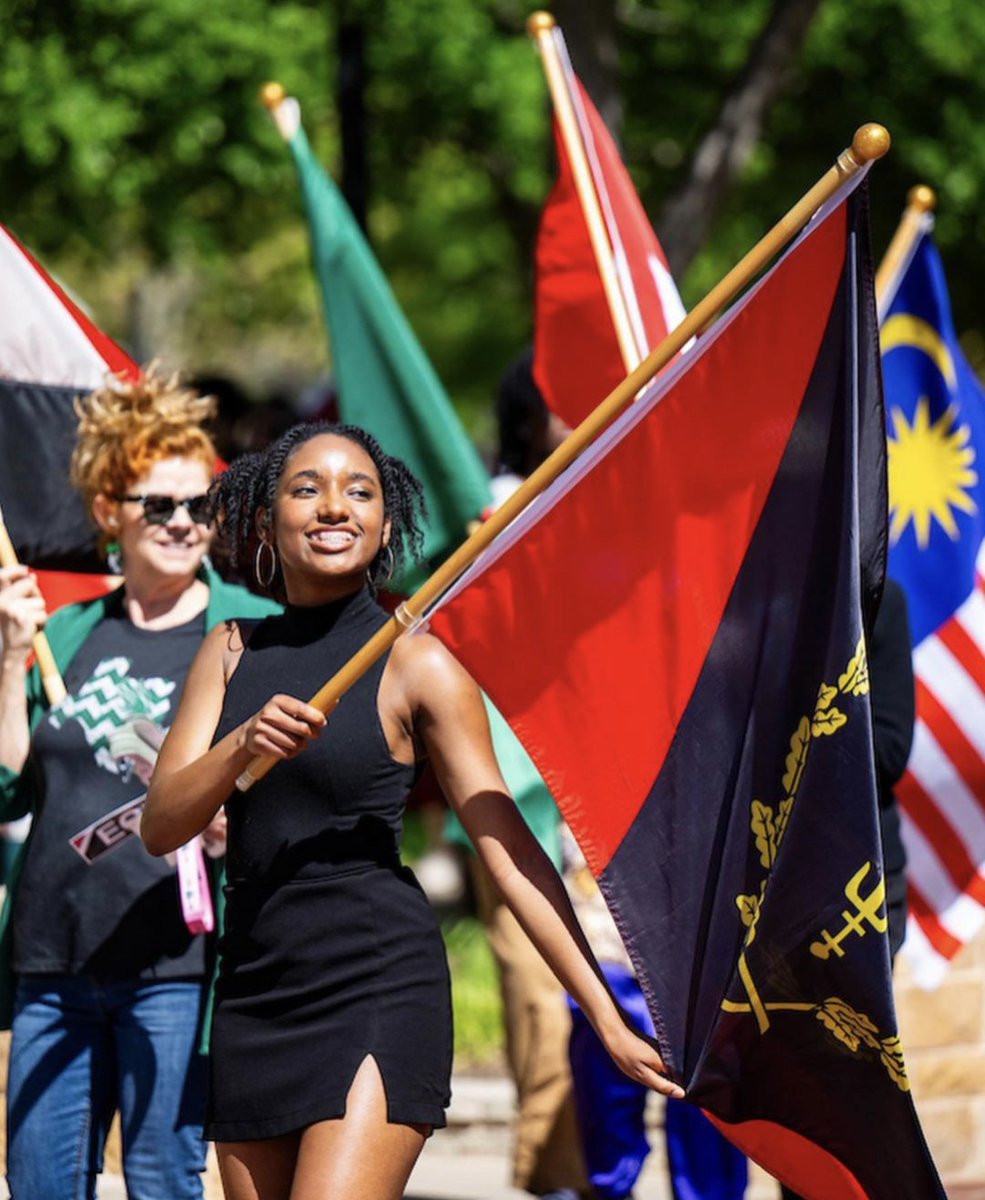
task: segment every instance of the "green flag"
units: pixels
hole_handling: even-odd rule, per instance
[[[310,225],[314,263],[322,294],[342,419],[372,432],[387,452],[402,459],[423,483],[429,512],[424,552],[427,559],[442,559],[465,539],[468,523],[476,519],[491,502],[488,475],[428,359],[399,306],[380,267],[339,190],[313,154],[303,129],[299,125],[289,143],[298,170]],[[406,589],[423,577],[416,572],[400,581]]]

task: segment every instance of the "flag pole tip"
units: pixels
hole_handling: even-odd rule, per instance
[[[934,190],[928,186],[920,184],[910,189],[907,196],[909,206],[919,212],[930,212],[936,208],[937,196]]]
[[[556,26],[556,22],[554,17],[551,13],[544,11],[536,11],[528,17],[526,25],[529,36],[536,39],[542,33],[547,33]]]
[[[865,163],[879,159],[887,153],[891,144],[890,134],[886,127],[877,123],[868,123],[859,128],[855,133],[852,143],[852,153],[858,162]]]
[[[286,96],[286,91],[281,83],[275,81],[271,81],[264,84],[261,88],[259,94],[260,101],[266,108],[272,112],[277,109],[284,100]]]

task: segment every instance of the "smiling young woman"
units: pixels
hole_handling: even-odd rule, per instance
[[[448,974],[437,924],[412,874],[398,859],[405,799],[426,758],[511,906],[552,968],[581,1005],[618,1064],[635,1078],[674,1095],[655,1049],[626,1025],[575,921],[561,881],[518,814],[498,771],[479,688],[439,642],[424,633],[402,639],[348,692],[329,721],[304,701],[388,619],[371,594],[374,583],[420,548],[421,490],[407,469],[358,428],[320,425],[295,428],[266,453],[236,463],[214,487],[220,519],[241,558],[255,554],[258,573],[287,604],[283,616],[209,635],[195,661],[181,707],[160,756],[141,825],[150,852],[162,855],[203,828],[224,803],[229,822],[227,910],[213,1029],[207,1134],[216,1140],[227,1200],[397,1200],[430,1131],[444,1124],[451,1069],[451,1023]],[[235,794],[234,781],[255,754],[273,754],[281,763],[245,795]]]
[[[0,1017],[13,1020],[8,1093],[8,1177],[14,1199],[91,1197],[113,1111],[121,1110],[125,1170],[131,1194],[201,1198],[204,1061],[197,1049],[206,973],[205,940],[184,925],[172,865],[150,857],[133,837],[91,863],[79,856],[69,839],[87,827],[139,799],[196,650],[211,626],[230,616],[273,611],[274,605],[224,584],[203,566],[210,539],[203,499],[211,481],[216,451],[200,426],[211,404],[151,369],[132,382],[118,381],[78,403],[80,426],[72,476],[122,567],[123,585],[109,597],[62,609],[47,624],[48,637],[69,695],[51,711],[28,660],[32,636],[47,619],[36,581],[24,567],[0,570],[0,820],[33,813],[32,829],[5,903],[0,940]]]

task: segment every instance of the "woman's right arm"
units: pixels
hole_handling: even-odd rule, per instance
[[[141,820],[141,836],[148,851],[155,856],[171,852],[205,829],[234,790],[236,779],[256,755],[270,755],[279,759],[293,757],[325,725],[324,715],[304,702],[286,695],[275,695],[254,715],[212,746],[212,741],[222,710],[231,656],[239,657],[232,644],[239,636],[234,623],[217,625],[206,637],[191,666],[177,714],[159,753]]]
[[[33,637],[46,621],[45,605],[35,578],[24,566],[0,568],[0,719],[0,765],[19,775],[29,752],[30,732],[26,691],[27,665]]]

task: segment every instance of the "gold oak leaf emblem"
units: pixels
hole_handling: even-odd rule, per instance
[[[794,802],[794,797],[788,797],[780,803],[776,821],[776,837],[777,847],[782,842],[791,814]]]
[[[811,733],[813,737],[831,735],[848,722],[847,718],[837,707],[831,707],[832,703],[838,694],[838,689],[822,683],[820,687],[811,726]]]
[[[879,1030],[866,1015],[855,1010],[839,998],[833,997],[825,1001],[817,1011],[816,1016],[830,1031],[852,1051],[857,1051],[861,1042],[877,1050],[881,1050],[881,1044],[877,1036]]]
[[[755,938],[757,925],[761,914],[762,902],[766,886],[765,880],[758,894],[738,895],[735,900],[742,923],[749,929],[743,945],[747,946],[751,945]]]
[[[831,735],[847,723],[847,717],[837,708],[823,711],[817,711],[811,724],[811,732],[813,737]]]
[[[751,829],[755,836],[755,846],[760,856],[760,862],[763,867],[769,869],[775,862],[779,838],[778,837],[772,808],[754,799],[752,803],[752,810]]]
[[[855,696],[861,696],[869,693],[869,677],[866,648],[864,638],[860,638],[856,650],[845,671],[839,678],[839,688],[842,694],[850,693]]]
[[[784,788],[789,796],[795,795],[798,788],[806,760],[811,736],[811,723],[806,716],[800,719],[797,729],[790,739],[790,751],[785,760],[785,773],[782,780]]]
[[[910,1086],[906,1073],[901,1043],[898,1036],[882,1039],[880,1058],[892,1080],[902,1091],[910,1091]]]

